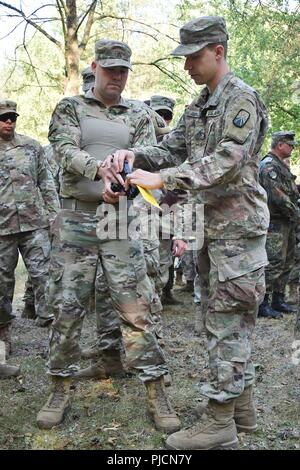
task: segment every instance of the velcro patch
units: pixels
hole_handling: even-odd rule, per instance
[[[233,123],[236,127],[241,128],[246,124],[250,117],[250,113],[244,109],[241,109],[234,118],[233,121]]]

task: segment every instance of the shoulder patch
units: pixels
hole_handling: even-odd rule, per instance
[[[233,123],[236,127],[241,128],[246,124],[250,117],[250,113],[244,109],[240,109],[240,110],[234,118],[233,121]]]

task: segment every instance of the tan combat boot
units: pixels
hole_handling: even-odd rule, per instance
[[[91,365],[88,367],[80,370],[74,374],[74,378],[78,378],[79,379],[83,378],[90,379],[88,378],[101,379],[106,379],[112,376],[125,376],[126,371],[124,370],[123,365],[121,359],[120,352],[115,350],[111,350],[104,354],[97,360],[91,361]]]
[[[84,359],[93,359],[99,357],[100,353],[99,354],[99,349],[97,345],[98,344],[96,344],[91,345],[91,346],[81,350],[81,358]]]
[[[10,355],[12,351],[11,342],[11,325],[9,324],[0,328],[0,341],[2,341],[5,343],[6,359]]]
[[[63,421],[66,414],[70,407],[70,393],[71,377],[51,376],[52,382],[52,392],[49,397],[46,403],[40,411],[37,416],[37,424],[40,429],[50,429],[55,426],[60,424]]]
[[[181,272],[177,270],[176,271],[175,284],[179,286],[184,286],[185,284],[185,282],[183,280],[183,276],[182,272]]]
[[[249,433],[255,431],[257,428],[256,413],[255,406],[253,398],[253,386],[251,386],[246,388],[242,394],[235,401],[234,419],[236,424],[237,431],[242,432]]]
[[[1,365],[0,363],[0,379],[4,379],[12,377],[16,377],[20,375],[21,374],[20,369],[20,367],[2,363]]]
[[[37,316],[35,311],[35,307],[33,303],[29,302],[25,302],[24,307],[24,308],[21,314],[21,318],[31,319],[35,319]]]
[[[54,319],[54,315],[49,315],[49,317],[41,317],[37,316],[35,322],[35,323],[38,327],[45,328],[51,325]]]
[[[195,320],[194,329],[195,333],[197,336],[201,336],[203,332],[204,334],[205,332],[205,320],[203,312],[202,305],[198,303],[196,303],[195,306]]]
[[[171,433],[179,430],[181,426],[180,421],[172,407],[166,394],[164,383],[164,378],[160,377],[159,379],[145,382],[148,398],[148,409],[149,413],[153,419],[155,424],[156,429],[163,431],[167,433]]]
[[[188,292],[194,292],[194,281],[192,280],[187,280],[185,285],[182,287],[181,291]]]
[[[293,305],[297,305],[298,304],[299,288],[298,283],[292,282],[288,284],[286,288],[286,298],[287,302]]]
[[[234,410],[234,400],[227,403],[220,403],[213,400],[209,400],[207,407],[200,420],[196,424],[185,430],[173,434],[169,436],[166,442],[167,449],[184,450],[203,450],[226,449],[234,449],[238,447],[238,441],[235,423],[233,418]]]

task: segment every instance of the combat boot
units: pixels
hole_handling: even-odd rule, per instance
[[[288,284],[286,289],[287,293],[286,298],[287,298],[287,302],[293,305],[297,305],[298,304],[299,288],[297,283],[296,282],[292,282]]]
[[[169,436],[166,442],[167,449],[182,450],[197,450],[234,449],[238,448],[238,441],[235,423],[233,418],[234,412],[234,399],[227,403],[220,403],[210,399],[207,406],[200,419],[196,424],[185,430],[173,434]]]
[[[11,325],[9,324],[6,325],[0,328],[0,341],[3,341],[5,344],[6,360],[12,351],[11,340]]]
[[[283,317],[283,315],[281,313],[281,312],[274,310],[269,304],[269,298],[268,294],[266,294],[262,303],[259,307],[258,313],[258,317],[273,318],[278,319]]]
[[[236,426],[238,432],[251,433],[257,429],[257,424],[256,411],[254,402],[253,397],[253,386],[245,388],[243,393],[239,397],[235,399],[234,418]]]
[[[164,384],[166,388],[167,387],[171,386],[173,381],[172,377],[170,373],[168,373],[163,376],[164,380]]]
[[[37,317],[35,323],[38,327],[45,328],[51,325],[54,319],[54,315],[52,315],[48,317]]]
[[[55,426],[60,424],[64,419],[66,414],[70,407],[70,393],[71,377],[51,376],[52,382],[52,391],[46,403],[42,408],[37,416],[37,424],[40,429],[50,429]]]
[[[194,281],[192,280],[188,280],[184,286],[182,287],[181,292],[194,292]]]
[[[161,298],[161,301],[163,305],[181,305],[182,303],[174,297],[171,290],[163,290]]]
[[[175,284],[179,286],[184,286],[185,284],[182,277],[183,276],[182,272],[181,272],[177,270],[176,273],[175,280]]]
[[[24,307],[24,308],[21,314],[21,318],[31,319],[35,319],[37,316],[35,311],[35,307],[33,303],[29,302],[25,302]]]
[[[180,421],[172,407],[168,398],[166,394],[164,383],[164,379],[165,378],[161,377],[155,380],[144,382],[147,390],[148,402],[148,411],[150,415],[154,421],[156,429],[168,433],[172,433],[180,429]]]
[[[0,379],[3,379],[12,377],[16,377],[20,375],[20,367],[7,364],[0,364]]]
[[[115,350],[111,350],[104,353],[96,360],[92,360],[90,366],[86,368],[80,370],[74,374],[74,378],[81,379],[81,378],[92,379],[106,379],[112,376],[124,377],[126,375],[126,371],[124,370],[123,365],[121,360],[120,351]]]
[[[280,312],[289,313],[295,313],[296,311],[296,309],[287,304],[284,300],[284,295],[280,293],[274,292],[273,294],[273,298],[271,306],[272,306],[272,308]]]
[[[99,349],[97,344],[95,344],[85,349],[82,349],[81,352],[81,358],[84,359],[93,359],[97,357],[99,357],[100,354]]]
[[[203,313],[201,304],[197,303],[195,305],[195,318],[194,331],[197,336],[201,336],[203,332],[204,334],[205,332],[205,322],[204,315]]]

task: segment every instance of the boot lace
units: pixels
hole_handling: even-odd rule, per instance
[[[66,394],[63,384],[59,384],[55,390],[53,394],[49,403],[49,407],[52,408],[52,407],[55,408],[59,407],[59,406],[64,399]]]
[[[206,410],[203,410],[200,420],[199,420],[194,424],[188,428],[187,427],[187,432],[189,436],[193,436],[193,435],[197,434],[202,431],[204,426],[206,427],[207,426],[209,421],[212,417],[212,415],[209,410],[205,409]]]
[[[166,396],[162,388],[160,383],[159,383],[155,385],[157,399],[160,409],[161,412],[165,414],[173,414],[174,412],[171,406],[169,401]]]

